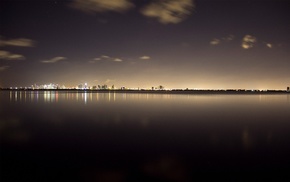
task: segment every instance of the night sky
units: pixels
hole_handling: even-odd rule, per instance
[[[234,88],[255,89],[285,89],[290,83],[290,2],[286,0],[196,0],[65,0],[0,0],[0,87],[30,86],[34,84],[43,84],[54,83],[70,87],[86,83],[90,86],[108,84],[106,85],[147,88],[162,85],[166,88],[179,88],[230,89]]]

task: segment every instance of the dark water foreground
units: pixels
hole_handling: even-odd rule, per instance
[[[244,95],[177,94],[100,93],[45,91],[0,91],[0,181],[113,181],[212,181],[220,179],[227,181],[263,181],[267,180],[280,181],[289,180],[290,162],[290,94]]]

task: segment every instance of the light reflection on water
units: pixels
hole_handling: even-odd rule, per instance
[[[227,95],[221,94],[223,95],[214,94],[212,95],[208,94],[204,95],[182,94],[160,94],[144,93],[140,94],[136,93],[121,93],[111,92],[107,93],[101,92],[102,93],[96,92],[80,92],[48,91],[10,91],[9,94],[10,101],[25,101],[28,99],[32,101],[58,102],[59,99],[64,100],[74,100],[84,102],[84,103],[98,101],[100,96],[103,98],[101,99],[109,102],[119,100],[121,99],[124,100],[130,99],[145,100],[155,99],[160,100],[177,98],[180,99],[189,99],[197,101],[212,101],[219,100],[228,101],[233,98],[243,102],[251,101],[270,102],[275,101],[280,102],[280,101],[290,103],[290,94],[284,94],[270,95],[264,94],[250,95],[252,94],[246,95]]]
[[[25,101],[30,98],[30,101],[38,101],[53,102],[57,102],[60,100],[58,99],[65,100],[74,100],[84,102],[84,103],[98,101],[100,96],[102,97],[102,100],[107,100],[105,101],[111,102],[116,101],[116,99],[122,100],[131,99],[142,99],[146,98],[146,100],[153,99],[168,99],[172,98],[172,94],[135,94],[119,93],[113,92],[105,93],[101,93],[95,92],[97,93],[89,92],[79,92],[47,91],[10,91],[9,94],[10,101]],[[191,97],[187,94],[187,98]]]
[[[60,171],[64,171],[71,175],[70,170],[74,171],[77,176],[88,175],[108,179],[113,175],[126,181],[133,172],[133,181],[139,180],[138,176],[146,181],[157,179],[172,181],[191,181],[201,173],[209,173],[216,171],[224,177],[228,172],[271,172],[276,169],[280,171],[289,169],[288,164],[290,148],[290,103],[289,94],[265,95],[206,95],[174,94],[122,93],[43,91],[11,91],[9,92],[0,92],[0,137],[2,165],[8,166],[6,172],[17,171],[20,177],[27,175],[21,173],[22,167],[14,168],[17,163],[39,172],[43,174],[42,168],[56,174]]]

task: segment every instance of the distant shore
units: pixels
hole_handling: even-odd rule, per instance
[[[36,92],[41,91],[39,92],[50,91],[65,92],[86,93],[135,93],[156,94],[290,94],[290,92],[286,90],[242,90],[240,89],[236,90],[232,89],[226,90],[197,90],[183,89],[163,90],[144,90],[146,89],[135,90],[125,89],[127,90],[115,89],[116,90],[108,89],[93,90],[91,89],[14,89],[0,88],[0,91],[23,91]]]

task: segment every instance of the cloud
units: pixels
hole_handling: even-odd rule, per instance
[[[4,59],[9,56],[10,52],[6,51],[0,50],[0,59]]]
[[[132,1],[130,0],[73,0],[70,4],[69,6],[75,9],[88,13],[102,13],[111,11],[121,13],[126,11],[134,7],[134,4],[130,2]]]
[[[11,66],[0,66],[0,71],[3,71],[9,68]]]
[[[188,17],[192,12],[195,6],[193,0],[157,0],[144,7],[141,11],[141,13],[145,16],[153,18],[157,18],[160,23],[167,24],[171,23],[175,24],[179,23]]]
[[[228,42],[234,40],[235,36],[233,35],[229,35],[226,37],[221,38],[223,39],[223,40]]]
[[[24,60],[25,58],[23,55],[11,53],[8,51],[0,50],[0,59],[7,60]]]
[[[144,60],[148,60],[152,58],[148,56],[143,56],[138,59]]]
[[[120,58],[107,56],[108,55],[102,55],[102,56],[94,58],[93,59],[88,61],[88,63],[93,64],[99,62],[123,62],[124,60]]]
[[[26,47],[33,47],[35,45],[35,41],[31,40],[32,39],[22,38],[14,39],[6,40],[2,40],[0,36],[0,46],[11,46]]]
[[[222,43],[226,42],[226,43],[234,40],[235,36],[234,38],[234,35],[228,35],[228,36],[220,38],[214,38],[214,39],[210,41],[210,45],[218,45]]]
[[[221,41],[220,40],[215,38],[215,40],[214,38],[211,42],[210,40],[210,45],[217,45],[221,43]]]
[[[98,57],[99,58],[95,58],[92,60],[88,61],[88,63],[96,63],[96,62],[101,60],[103,59],[102,58]],[[105,58],[103,58],[104,59],[109,59],[108,55],[107,57],[106,55]]]
[[[109,59],[111,57],[104,55],[100,56],[105,59]]]
[[[122,62],[124,61],[120,58],[116,58],[105,55],[101,55],[103,56],[95,58],[92,60],[88,62],[91,63],[97,63],[95,62],[103,60],[106,61],[111,61],[118,62]]]
[[[122,62],[123,60],[119,58],[116,58],[112,61],[118,62]]]
[[[18,54],[10,54],[8,58],[8,59],[13,60],[23,60],[26,58],[22,55]]]
[[[54,57],[54,58],[47,60],[40,61],[43,63],[54,63],[67,59],[66,57]]]
[[[268,43],[266,43],[266,45],[268,48],[272,48],[274,46],[272,44]]]
[[[248,49],[252,48],[257,41],[256,37],[249,35],[245,35],[242,41],[242,45],[241,43],[242,48],[247,49]]]

